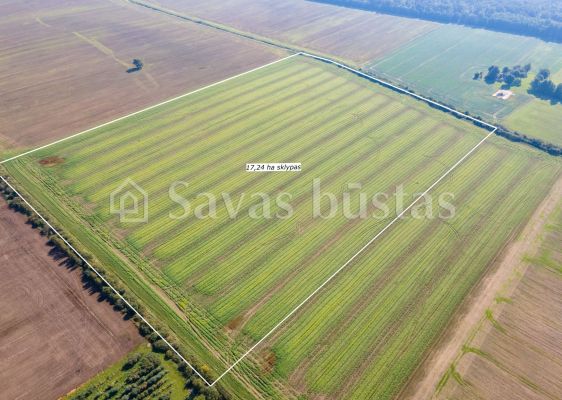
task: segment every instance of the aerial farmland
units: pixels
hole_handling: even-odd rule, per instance
[[[472,25],[443,24],[416,10],[382,13],[300,0],[252,1],[101,0],[73,3],[53,0],[46,2],[8,2],[1,7],[0,69],[8,78],[0,79],[5,94],[0,111],[0,244],[0,274],[4,288],[0,309],[14,310],[0,318],[1,392],[13,398],[208,400],[251,399],[286,400],[488,398],[517,396],[521,391],[538,400],[559,396],[557,336],[560,280],[559,233],[561,172],[557,88],[562,66],[562,47],[535,32],[520,36]],[[43,345],[39,332],[44,332],[46,348],[36,360],[30,351]],[[548,375],[535,373],[540,363],[550,364]]]
[[[554,84],[562,83],[559,73],[562,67],[562,46],[558,43],[535,38],[449,24],[440,24],[418,19],[405,20],[401,17],[323,4],[328,3],[354,4],[360,9],[363,2],[330,0],[311,2],[290,0],[279,2],[268,0],[237,0],[224,5],[220,1],[134,0],[134,4],[141,4],[195,21],[203,22],[236,32],[241,32],[269,41],[335,58],[389,81],[465,112],[478,116],[493,124],[502,124],[507,129],[560,147],[562,140],[559,127],[562,106],[560,101],[537,98],[528,92],[532,79],[540,69],[548,69],[554,77]],[[502,85],[472,79],[475,73],[485,73],[490,66],[511,67],[529,63],[532,67],[531,75],[518,86],[509,87],[515,93],[506,101],[492,96]]]
[[[109,254],[119,254],[119,265],[108,265],[138,299],[148,299],[157,287],[169,300],[145,301],[156,321],[175,321],[168,327],[183,346],[206,361],[210,377],[216,377],[298,305],[384,226],[385,219],[358,217],[350,220],[342,214],[330,219],[311,217],[313,176],[321,180],[323,189],[342,199],[348,182],[361,182],[366,193],[390,193],[400,184],[409,195],[423,191],[490,133],[485,129],[455,118],[333,66],[299,55],[259,70],[6,163],[7,172],[78,240],[95,241],[99,252],[92,255],[102,263]],[[434,191],[456,193],[457,215],[452,225],[407,216],[298,312],[241,365],[248,372],[247,390],[265,389],[273,395],[280,385],[341,399],[347,392],[392,399],[470,288],[486,270],[503,244],[536,206],[559,172],[559,166],[538,152],[524,151],[493,137]],[[151,202],[148,223],[120,222],[106,207],[111,193],[129,178],[146,191]],[[231,194],[239,204],[239,215],[233,219],[220,204],[213,218],[170,218],[185,210],[168,196],[169,184],[184,181],[178,190],[196,209],[206,203],[196,193]],[[251,218],[251,209],[260,203],[243,193],[265,193],[273,197],[281,191],[290,193],[294,214],[276,220]],[[306,168],[299,174],[249,174],[244,170],[247,160],[299,160]],[[386,362],[406,350],[412,357],[399,362]],[[355,337],[354,351],[345,352],[350,337]],[[352,199],[351,210],[359,214],[359,199]],[[285,212],[277,203],[269,212],[276,214]],[[331,344],[329,352],[323,346],[328,337]],[[502,221],[501,227],[490,221]]]
[[[476,115],[482,116],[487,120],[505,124],[507,127],[558,145],[562,143],[559,126],[562,107],[559,103],[537,98],[527,92],[532,81],[531,76],[523,81],[520,87],[508,88],[515,94],[506,100],[498,99],[491,96],[502,86],[497,83],[488,83],[483,80],[473,78],[475,73],[484,72],[492,65],[510,66],[530,64],[532,68],[531,72],[533,76],[541,69],[549,69],[558,83],[562,66],[562,45],[555,43],[546,43],[534,38],[528,38],[476,29],[454,26],[443,26],[401,48],[384,58],[372,61],[365,68],[393,81],[398,82],[426,95]],[[444,70],[441,67],[446,61],[448,68]]]
[[[225,3],[219,0],[212,0],[204,2],[191,0],[161,0],[156,2],[144,0],[135,0],[134,4],[144,5],[197,21],[205,21],[234,31],[247,33],[254,37],[270,40],[277,43],[334,57],[358,65],[382,57],[440,26],[427,21],[415,20],[407,20],[391,16],[357,11],[352,9],[338,8],[314,2],[291,0],[280,2],[268,0],[236,0]],[[409,26],[407,30],[400,27],[405,23]],[[360,36],[363,40],[355,40]]]
[[[135,328],[113,311],[110,305],[99,301],[98,297],[82,289],[81,274],[50,258],[44,238],[34,233],[24,217],[13,212],[4,205],[0,209],[0,252],[3,262],[9,259],[17,265],[14,269],[2,269],[2,276],[0,302],[2,309],[2,335],[0,339],[0,378],[3,398],[37,398],[41,397],[58,398],[111,365],[141,343],[142,339]],[[22,389],[21,382],[34,382]]]

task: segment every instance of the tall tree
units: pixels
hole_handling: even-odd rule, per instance
[[[494,65],[489,67],[487,75],[485,77],[485,81],[488,83],[492,83],[496,82],[499,76],[500,72],[500,70],[498,66],[497,66]]]

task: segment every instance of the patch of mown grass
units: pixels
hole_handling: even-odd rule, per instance
[[[486,319],[491,322],[491,323],[494,327],[495,328],[501,332],[504,333],[506,332],[504,327],[494,318],[492,309],[487,308],[485,312]]]
[[[495,298],[495,302],[498,304],[504,303],[511,304],[513,303],[513,300],[511,298],[502,296],[498,296]]]
[[[467,345],[463,345],[462,349],[462,353],[464,354],[468,353],[472,353],[488,359],[490,358],[490,355],[482,350],[475,347],[472,347]]]

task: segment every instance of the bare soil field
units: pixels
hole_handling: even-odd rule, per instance
[[[435,398],[448,399],[562,399],[562,347],[562,320],[562,252],[560,248],[562,233],[562,181],[558,181],[550,197],[540,209],[540,215],[532,220],[534,225],[527,229],[519,242],[515,243],[519,248],[519,258],[507,257],[506,261],[510,263],[512,273],[499,291],[494,291],[495,301],[489,305],[480,321],[473,327],[471,334],[439,386]]]
[[[283,51],[246,39],[210,28],[188,23],[122,1],[100,0],[34,0],[30,1],[8,0],[1,4],[0,44],[0,150],[20,146],[36,146],[100,124],[172,97],[237,74],[275,60],[285,55]],[[126,73],[135,57],[145,64],[141,71]]]
[[[221,24],[243,31],[337,57],[360,65],[369,61],[379,59],[419,36],[436,29],[440,25],[431,22],[397,17],[300,0],[275,1],[271,0],[232,0],[228,2],[221,0],[142,0],[142,2],[152,4],[190,16]]]
[[[521,267],[521,261],[526,253],[535,251],[544,229],[548,222],[548,217],[555,212],[557,206],[562,205],[559,201],[562,191],[562,178],[554,186],[549,194],[537,209],[521,234],[518,240],[514,240],[507,246],[490,271],[466,299],[457,316],[442,336],[441,343],[435,346],[428,356],[424,364],[420,365],[418,370],[402,393],[402,398],[421,399],[430,399],[443,375],[458,356],[460,349],[472,333],[476,332],[483,319],[487,309],[498,296],[498,292],[507,288],[514,289],[515,284],[522,276],[513,276],[517,266]]]
[[[67,393],[118,360],[142,341],[134,324],[124,320],[108,303],[98,301],[98,296],[83,288],[79,272],[59,265],[48,254],[49,249],[40,235],[26,224],[23,216],[10,211],[3,201],[0,207],[0,327],[0,399],[55,399]]]

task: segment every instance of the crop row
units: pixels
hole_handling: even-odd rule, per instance
[[[352,256],[397,214],[394,192],[400,185],[405,190],[404,207],[477,143],[486,132],[327,65],[295,58],[277,65],[149,111],[40,152],[9,165],[8,170],[104,265],[110,265],[140,301],[199,357],[203,355],[213,371],[219,372],[260,338]],[[457,214],[452,220],[407,217],[401,220],[294,316],[262,349],[274,353],[273,377],[260,373],[259,354],[254,354],[236,370],[242,381],[250,380],[263,392],[274,398],[278,384],[289,377],[315,392],[344,397],[344,392],[363,398],[389,398],[395,395],[465,296],[512,233],[533,209],[558,171],[557,164],[493,137],[435,190],[429,209],[437,215],[437,193],[453,192]],[[144,224],[121,223],[109,212],[108,197],[126,178],[131,178],[149,193],[149,221]],[[219,199],[216,218],[174,220],[169,214],[180,214],[183,209],[169,199],[168,188],[175,180],[189,183],[178,191],[191,202],[191,209],[204,205],[208,197],[196,195],[206,191]],[[248,212],[263,199],[251,195],[262,192],[273,199],[282,192],[290,193],[293,212],[288,219],[251,218]],[[332,193],[338,201],[339,211],[330,219],[313,218],[312,179],[321,178],[322,193]],[[302,162],[303,172],[249,174],[244,169],[246,162]],[[382,192],[386,195],[387,217],[375,219],[371,196]],[[358,214],[365,196],[367,200],[366,218],[344,216],[342,198],[349,193],[350,213]],[[239,216],[231,219],[220,193],[228,193]],[[60,165],[46,167],[37,162],[46,157],[59,156]],[[323,198],[321,210],[327,212],[327,197]],[[274,203],[270,213],[284,211]],[[352,183],[360,183],[361,189],[349,190]]]

